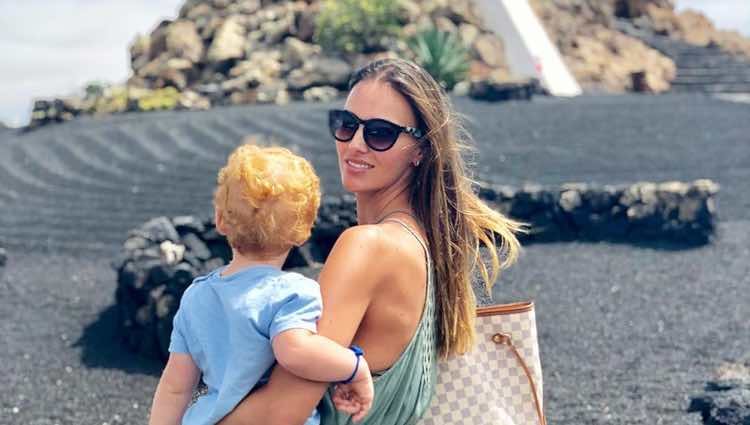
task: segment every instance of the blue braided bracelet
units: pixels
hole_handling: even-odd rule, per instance
[[[355,368],[351,376],[347,380],[338,382],[341,384],[348,384],[352,382],[357,373],[360,362],[360,357],[364,355],[364,351],[360,347],[356,345],[352,345],[349,347],[351,351],[352,350],[355,355],[356,359],[356,363]]]

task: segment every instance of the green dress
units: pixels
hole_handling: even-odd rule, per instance
[[[415,424],[426,410],[434,392],[436,376],[437,346],[434,278],[429,251],[420,238],[404,223],[396,219],[390,219],[405,227],[419,242],[425,251],[427,267],[427,293],[421,318],[414,335],[401,355],[394,364],[380,375],[374,377],[374,400],[371,410],[360,425],[398,425]],[[331,398],[333,392],[331,387],[326,393],[319,406],[321,425],[335,425],[352,424],[351,417],[347,414],[336,410]]]

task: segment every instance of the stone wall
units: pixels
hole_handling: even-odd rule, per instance
[[[715,229],[715,212],[714,199],[719,187],[706,179],[690,183],[643,183],[622,187],[592,187],[580,184],[572,184],[552,189],[530,186],[519,189],[501,186],[484,185],[480,190],[480,196],[506,214],[531,223],[532,235],[520,238],[526,242],[572,240],[655,241],[670,240],[685,244],[708,243]],[[173,218],[157,217],[130,232],[124,244],[121,256],[112,262],[118,274],[116,296],[122,334],[130,348],[154,355],[167,356],[172,321],[182,294],[193,279],[227,263],[232,255],[226,240],[218,234],[211,220],[182,216]],[[324,197],[310,241],[303,246],[292,251],[284,267],[315,277],[337,238],[347,228],[356,224],[355,199],[350,195]]]
[[[132,350],[167,358],[173,318],[183,293],[195,278],[228,263],[231,258],[231,251],[225,238],[217,233],[213,221],[208,219],[203,220],[189,216],[172,217],[157,217],[128,233],[121,255],[111,263],[117,272],[117,287],[115,295],[118,312],[118,323],[126,343]],[[318,244],[314,242],[293,250],[284,266],[314,278],[320,266],[315,258],[321,259],[330,250],[329,239],[334,235],[327,232],[333,227],[338,228],[351,220],[332,213],[322,224],[321,229],[317,231]],[[325,253],[311,248],[320,246]]]
[[[691,183],[673,182],[656,183],[642,182],[627,186],[609,186],[597,187],[581,183],[566,184],[557,189],[531,185],[518,189],[501,186],[486,186],[480,189],[480,196],[509,216],[531,223],[531,234],[520,239],[524,241],[570,241],[574,240],[593,241],[636,242],[666,241],[681,244],[704,244],[709,242],[715,231],[716,208],[715,198],[720,186],[709,180],[697,180]]]

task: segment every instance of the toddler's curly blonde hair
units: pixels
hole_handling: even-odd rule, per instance
[[[262,147],[249,144],[244,144],[235,149],[229,156],[227,163],[219,172],[213,203],[217,213],[224,222],[224,232],[231,246],[242,254],[252,253],[266,255],[278,255],[294,246],[302,245],[310,236],[320,203],[320,182],[311,164],[306,160],[281,147]]]

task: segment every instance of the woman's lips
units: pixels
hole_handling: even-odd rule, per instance
[[[374,168],[373,166],[363,161],[353,160],[345,160],[347,170],[349,170],[352,172],[356,172],[360,173],[368,170]]]

